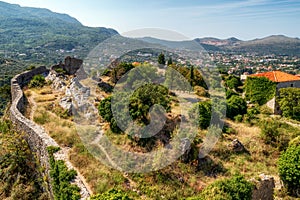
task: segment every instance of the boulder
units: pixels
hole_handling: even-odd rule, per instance
[[[237,139],[234,140],[230,143],[232,144],[227,145],[233,150],[231,151],[238,152],[243,152],[247,151],[243,144]]]

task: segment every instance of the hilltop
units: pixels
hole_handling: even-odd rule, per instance
[[[201,38],[195,39],[199,44],[204,45],[211,45],[219,48],[219,50],[227,52],[246,53],[252,53],[262,55],[270,54],[281,55],[300,56],[300,38],[291,38],[286,36],[280,35],[273,35],[264,38],[251,40],[247,41],[243,41],[235,38],[223,39],[225,40],[214,38]]]
[[[0,2],[0,18],[1,22],[0,27],[0,54],[16,59],[34,62],[44,63],[56,63],[61,60],[67,55],[82,57],[86,56],[89,51],[101,42],[109,37],[119,33],[112,29],[100,27],[95,28],[84,26],[76,19],[66,14],[61,14],[53,12],[47,9],[26,7],[22,7],[18,5]]]

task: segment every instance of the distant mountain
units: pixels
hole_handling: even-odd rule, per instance
[[[45,63],[49,62],[54,63],[61,59],[67,55],[82,57],[86,56],[90,50],[104,40],[118,33],[114,29],[100,28],[95,28],[83,26],[79,21],[69,15],[56,13],[47,9],[24,7],[17,5],[0,2],[0,55],[7,56],[15,59],[28,60],[36,62]]]
[[[281,35],[274,35],[265,38],[252,40],[248,41],[242,41],[235,38],[230,38],[225,40],[214,38],[199,38],[194,40],[203,45],[211,45],[219,48],[219,50],[227,52],[250,53],[254,53],[262,55],[270,54],[283,55],[293,55],[300,56],[300,38],[291,38]]]
[[[203,48],[206,50],[216,51],[220,50],[218,47],[213,45],[201,43],[201,45],[196,41],[192,40],[188,41],[173,41],[163,40],[155,38],[149,37],[146,37],[137,39],[153,44],[158,44],[166,47],[172,49],[183,49],[198,50]]]
[[[194,40],[198,42],[201,44],[216,46],[224,46],[233,45],[239,42],[242,42],[236,38],[232,37],[233,38],[229,38],[224,40],[216,38],[207,37],[205,38],[198,38]]]

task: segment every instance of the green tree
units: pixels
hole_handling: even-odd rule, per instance
[[[28,86],[31,88],[35,88],[35,87],[39,88],[44,86],[46,83],[45,77],[44,76],[39,74],[40,75],[35,75],[30,82]]]
[[[130,99],[130,103],[129,107],[130,109],[130,113],[133,119],[143,123],[148,124],[150,120],[149,115],[149,110],[153,105],[158,104],[164,107],[167,112],[169,112],[171,108],[170,107],[170,99],[168,96],[168,89],[163,86],[154,84],[147,84],[137,89],[133,94]]]
[[[289,118],[295,119],[300,121],[300,89],[298,88],[284,88],[279,90],[279,100],[278,102],[282,111],[282,115]]]
[[[194,78],[195,78],[194,75],[194,68],[192,65],[190,69],[190,73],[189,76],[190,74],[189,78],[191,86],[193,86]]]
[[[240,85],[241,87],[242,83],[239,78],[233,75],[228,76],[225,80],[225,84],[228,88],[237,90]]]
[[[228,118],[233,119],[234,119],[235,116],[239,115],[243,115],[247,113],[247,106],[246,101],[241,97],[236,95],[232,95],[227,101],[227,112],[226,114]]]
[[[169,66],[173,64],[173,61],[171,56],[168,60],[167,65]]]
[[[281,154],[278,162],[279,172],[280,177],[291,194],[296,195],[298,194],[298,197],[300,197],[300,169],[299,165],[300,159],[300,145],[293,145],[289,147],[288,147],[286,151]]]
[[[163,53],[160,53],[159,57],[158,55],[158,64],[165,65],[166,61],[165,60],[165,55]]]
[[[198,126],[202,129],[206,129],[209,127],[211,119],[212,110],[211,106],[211,102],[209,101],[202,101],[204,102],[200,102],[193,107],[193,108],[189,113],[190,118],[198,119]]]

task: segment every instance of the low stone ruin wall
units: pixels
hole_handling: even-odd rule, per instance
[[[36,154],[39,161],[43,169],[43,175],[48,177],[49,181],[49,174],[50,169],[49,156],[47,149],[48,146],[59,146],[52,138],[48,136],[44,129],[25,117],[24,117],[23,113],[25,109],[26,100],[23,93],[22,88],[25,85],[32,79],[32,77],[38,74],[48,73],[47,67],[40,67],[30,71],[25,72],[16,76],[11,80],[11,84],[12,104],[10,108],[10,118],[13,124],[17,130],[26,133],[26,138],[30,148]],[[49,194],[52,199],[53,197],[52,189],[50,182],[48,182],[44,188]]]

